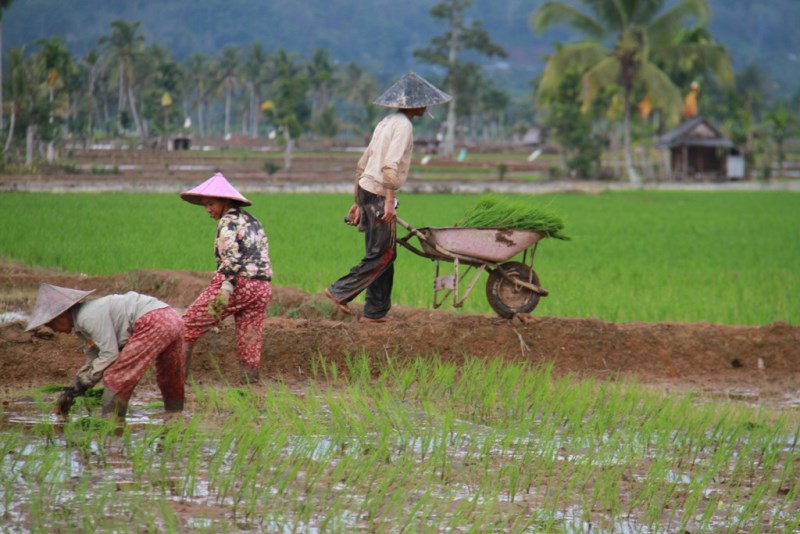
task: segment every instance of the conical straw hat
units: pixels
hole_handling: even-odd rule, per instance
[[[423,78],[413,72],[409,72],[383,93],[379,98],[375,100],[374,104],[392,108],[405,109],[425,107],[446,103],[453,99],[450,95],[440,90]]]
[[[25,331],[29,331],[49,322],[59,315],[84,299],[96,290],[85,291],[61,287],[49,284],[43,283],[40,286],[36,302],[27,327]]]
[[[186,201],[194,204],[201,205],[204,197],[209,197],[236,200],[246,206],[252,205],[252,202],[247,199],[234,188],[221,173],[216,173],[215,175],[196,187],[180,194],[181,198]]]

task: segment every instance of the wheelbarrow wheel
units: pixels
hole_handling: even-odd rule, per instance
[[[494,311],[503,318],[510,318],[519,313],[530,313],[538,304],[540,295],[530,289],[516,285],[510,279],[515,279],[540,285],[539,279],[535,272],[526,264],[519,262],[507,262],[492,271],[487,282],[486,289],[487,300]],[[503,276],[501,269],[509,279]]]

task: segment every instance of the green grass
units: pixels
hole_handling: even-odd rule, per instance
[[[759,325],[781,320],[796,324],[800,321],[800,194],[787,192],[617,192],[598,195],[564,194],[507,198],[528,202],[560,216],[572,241],[544,240],[537,249],[535,268],[550,296],[541,301],[534,314],[551,316],[594,317],[610,321],[705,321],[713,323]],[[213,240],[216,224],[202,209],[179,200],[177,195],[104,193],[86,194],[5,193],[0,196],[0,256],[32,264],[91,274],[110,274],[144,268],[174,269],[213,272]],[[318,292],[354,266],[363,253],[363,235],[341,222],[352,200],[346,195],[252,195],[252,212],[264,223],[270,242],[276,284]],[[416,227],[453,225],[476,203],[477,195],[413,195],[401,195],[400,216]],[[430,307],[435,263],[401,248],[396,266],[394,301],[405,306]],[[471,312],[490,312],[480,282],[463,308]],[[452,264],[442,264],[445,273]]]

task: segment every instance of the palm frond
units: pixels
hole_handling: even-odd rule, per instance
[[[631,11],[622,0],[613,0],[611,2],[617,23],[617,29],[620,30],[629,26],[631,22]]]
[[[636,9],[631,3],[639,0],[580,0],[593,14],[596,20],[600,21],[609,33],[615,33],[623,30],[631,24],[631,20]]]
[[[607,35],[608,31],[600,22],[589,15],[573,7],[558,1],[549,1],[544,4],[531,15],[530,21],[530,25],[534,32],[540,33],[552,26],[562,24],[570,26],[593,38],[601,38]]]
[[[565,76],[573,73],[582,74],[605,58],[609,56],[609,51],[597,42],[585,42],[566,46],[560,49],[550,57],[541,78],[538,91],[544,96],[557,90]]]
[[[608,56],[586,72],[582,79],[583,88],[582,95],[582,111],[587,111],[598,95],[603,89],[611,85],[619,83],[621,75],[621,69],[619,61],[614,56]]]
[[[675,125],[679,120],[682,107],[682,98],[679,90],[671,80],[668,75],[654,64],[650,62],[644,62],[641,66],[641,80],[644,85],[654,107],[660,109],[663,113],[668,125]]]
[[[631,18],[630,25],[648,26],[663,9],[666,0],[623,0],[628,7]]]
[[[698,43],[689,43],[670,46],[667,58],[677,58],[694,57],[698,59],[706,73],[712,77],[725,87],[731,87],[734,82],[734,73],[729,54],[727,50],[724,46],[714,44]]]
[[[706,23],[710,15],[710,10],[707,0],[681,0],[681,1],[651,21],[648,27],[648,32],[650,35],[650,40],[653,46],[665,44],[671,41],[676,32],[684,26],[688,20],[695,18],[696,24],[701,25]]]

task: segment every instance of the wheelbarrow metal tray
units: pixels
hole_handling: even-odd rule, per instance
[[[442,249],[454,254],[472,257],[488,262],[497,263],[508,260],[545,237],[542,233],[524,230],[491,229],[453,227],[421,228],[420,231],[427,239],[420,242],[425,253],[433,257],[444,257],[430,244],[436,244]]]

